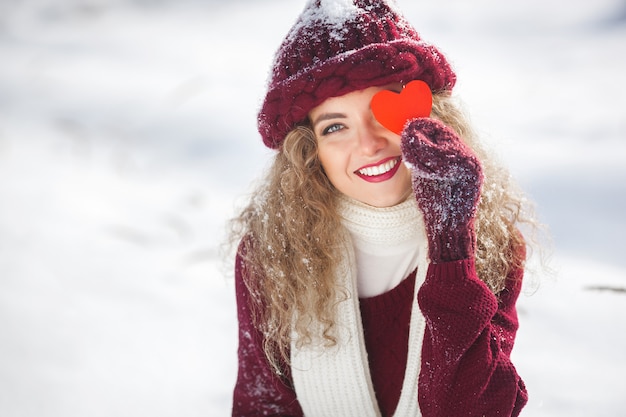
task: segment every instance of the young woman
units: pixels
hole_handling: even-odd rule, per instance
[[[233,399],[233,416],[517,416],[527,400],[526,388],[509,358],[518,326],[515,304],[520,291],[526,250],[518,225],[524,221],[524,198],[510,185],[508,174],[480,149],[467,122],[450,97],[456,78],[444,56],[433,46],[423,41],[392,2],[378,1],[311,0],[278,50],[264,104],[259,115],[259,130],[267,147],[277,150],[272,168],[235,222],[234,237],[239,242],[235,270],[239,326],[239,371]],[[400,131],[392,131],[371,103],[389,90],[400,97],[416,79],[426,84],[428,92],[411,100],[429,103],[432,91],[432,109],[427,114],[402,120]],[[412,103],[391,100],[392,113],[403,114]]]

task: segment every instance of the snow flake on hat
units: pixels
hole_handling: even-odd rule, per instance
[[[390,0],[383,2],[379,1],[359,0],[309,0],[306,5],[304,10],[299,19],[289,34],[288,39],[296,36],[304,28],[310,28],[319,25],[326,26],[329,30],[329,35],[339,41],[344,38],[347,34],[346,22],[355,21],[362,15],[370,12],[375,8],[382,6],[382,4],[394,13],[400,15],[394,0]]]
[[[291,38],[297,36],[303,28],[309,28],[318,25],[323,25],[330,29],[330,36],[340,39],[345,35],[345,23],[357,18],[360,12],[359,7],[355,5],[352,0],[310,0],[307,4],[304,11],[301,15],[299,20],[292,29],[289,36]]]
[[[350,0],[320,0],[321,5],[319,11],[325,15],[328,24],[334,26],[342,25],[344,22],[353,18],[358,14],[359,8]]]

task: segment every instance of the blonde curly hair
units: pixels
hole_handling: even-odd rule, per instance
[[[313,338],[320,337],[330,346],[337,342],[334,336],[336,304],[347,297],[346,289],[340,287],[335,278],[335,268],[343,254],[341,233],[337,233],[342,227],[336,208],[336,199],[338,192],[328,179],[317,156],[317,142],[314,133],[307,124],[295,128],[287,135],[283,145],[276,155],[263,183],[253,193],[247,205],[232,222],[231,243],[240,242],[239,253],[246,270],[244,279],[251,296],[255,324],[263,335],[265,355],[278,374],[289,361],[289,352],[294,330],[298,337],[296,343],[301,346],[312,342]],[[496,162],[495,158],[482,148],[460,108],[448,93],[440,93],[433,97],[432,117],[437,118],[453,129],[474,151],[482,162],[485,179],[476,218],[477,248],[475,259],[478,275],[496,295],[503,289],[509,270],[523,266],[526,255],[524,248],[526,243],[518,228],[521,223],[536,225],[529,202],[511,180],[509,173]],[[323,334],[312,334],[313,322],[321,323]]]

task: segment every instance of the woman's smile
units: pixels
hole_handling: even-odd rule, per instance
[[[370,105],[372,97],[378,92],[385,89],[401,90],[401,85],[395,84],[369,88],[352,92],[342,96],[329,98],[310,112],[309,117],[317,142],[318,157],[328,178],[337,190],[347,196],[369,205],[377,207],[390,207],[404,201],[411,194],[411,178],[409,170],[402,162],[400,143],[401,139],[399,135],[387,129],[378,122],[372,113]]]
[[[355,171],[356,175],[369,182],[382,182],[391,179],[397,172],[400,166],[401,157],[397,157],[385,158],[385,159],[374,164],[367,165]]]

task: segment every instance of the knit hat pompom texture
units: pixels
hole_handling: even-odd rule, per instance
[[[288,132],[305,120],[309,112],[327,99],[370,87],[396,82],[404,83],[417,79],[425,81],[433,92],[452,89],[456,80],[456,76],[445,58],[434,46],[422,41],[417,32],[403,16],[392,1],[366,0],[310,0],[276,53],[265,99],[258,117],[258,128],[266,146],[273,149],[279,148]]]

